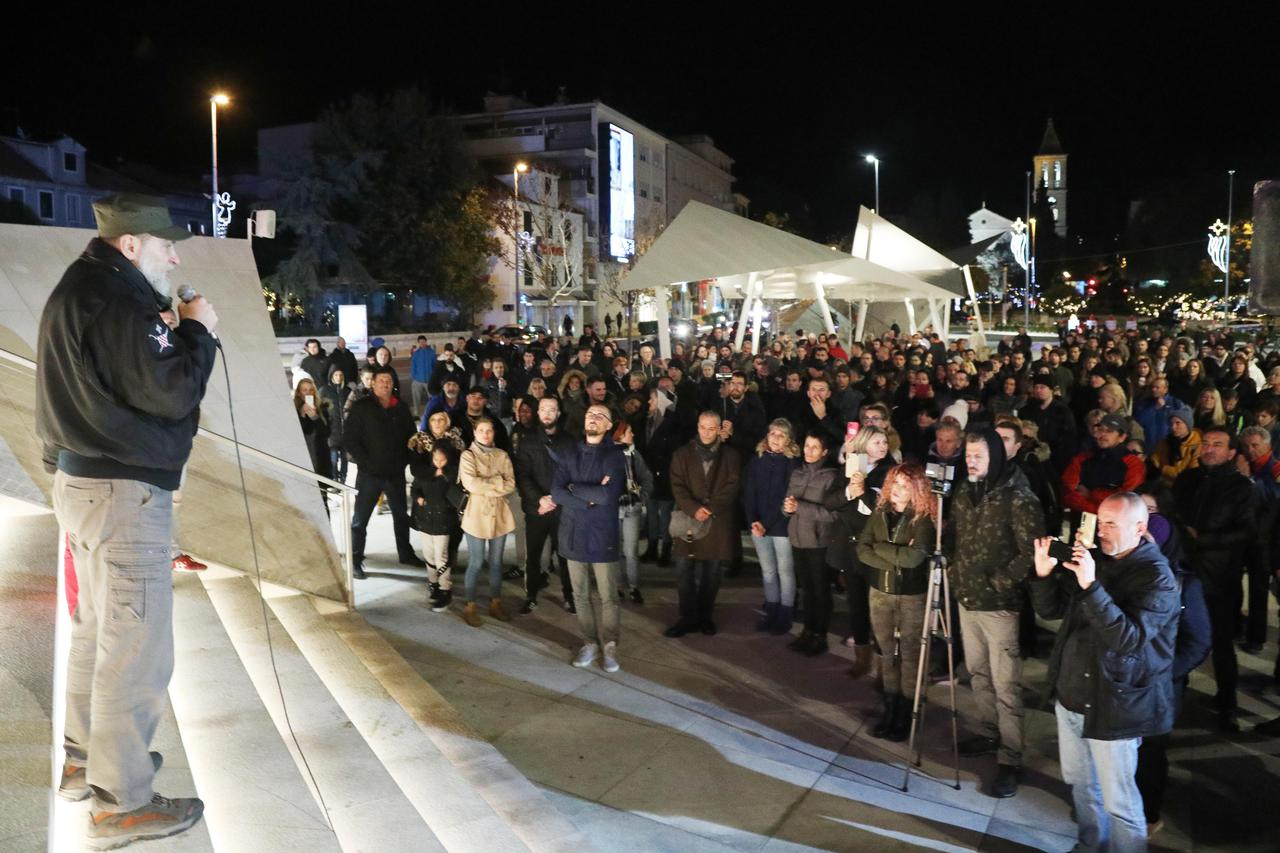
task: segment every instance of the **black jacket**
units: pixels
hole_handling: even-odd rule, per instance
[[[536,433],[531,433],[523,437],[519,443],[513,461],[517,488],[525,515],[536,514],[542,497],[551,494],[555,463],[551,456],[552,450],[563,453],[572,450],[574,442],[562,429],[552,436],[541,429]]]
[[[390,408],[384,408],[375,396],[368,396],[353,404],[344,425],[344,439],[346,450],[359,469],[359,473],[392,480],[403,479],[405,468],[409,460],[408,440],[417,432],[412,415],[403,402],[396,400]]]
[[[1183,532],[1182,540],[1190,566],[1205,582],[1206,592],[1211,594],[1226,584],[1238,584],[1243,569],[1246,548],[1255,541],[1256,495],[1252,481],[1237,471],[1232,461],[1218,466],[1190,468],[1179,474],[1173,485],[1175,519]],[[1198,534],[1194,537],[1186,533],[1187,528],[1193,528]]]
[[[335,347],[328,355],[329,361],[329,376],[336,369],[342,369],[345,384],[355,383],[359,381],[358,370],[359,366],[355,356],[348,348],[339,349]],[[327,374],[323,382],[328,382],[329,377]],[[317,379],[317,385],[322,381]]]
[[[451,462],[445,469],[445,477],[435,477],[433,468],[430,475],[415,477],[411,489],[411,513],[418,530],[427,535],[450,535],[458,529],[460,522],[459,514],[454,502],[460,498],[461,487],[458,481],[458,465]],[[418,505],[418,498],[423,498],[424,504]]]
[[[1047,578],[1036,578],[1029,583],[1035,611],[1046,620],[1062,619],[1049,664],[1050,697],[1057,693],[1061,679],[1069,679],[1073,685],[1084,685],[1084,738],[1113,740],[1164,734],[1172,728],[1175,706],[1172,673],[1181,605],[1179,587],[1164,555],[1156,545],[1144,541],[1123,559],[1111,559],[1094,550],[1098,579],[1086,590],[1081,590],[1073,572],[1058,568]]]
[[[170,330],[158,314],[165,306],[139,270],[113,247],[96,237],[66,272],[49,297],[41,317],[37,345],[36,430],[44,445],[45,464],[81,477],[136,479],[171,490],[178,487],[181,470],[188,458],[199,419],[199,407],[214,366],[217,346],[205,326],[192,319],[183,320],[176,330]]]

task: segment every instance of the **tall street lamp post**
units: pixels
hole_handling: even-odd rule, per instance
[[[219,195],[218,182],[217,110],[221,106],[229,105],[229,97],[223,93],[215,93],[210,98],[212,170],[212,199],[211,204],[212,226],[212,232],[215,237],[225,237],[226,223],[222,222],[224,205]],[[227,213],[235,207],[233,203],[226,206]],[[227,203],[231,201],[228,196]]]
[[[866,163],[873,165],[874,173],[874,212],[878,214],[880,209],[879,198],[879,170],[880,160],[875,155],[869,154],[864,157]]]
[[[515,226],[513,230],[513,240],[515,259],[513,270],[515,287],[514,291],[515,317],[517,325],[523,325],[523,314],[520,302],[520,271],[521,249],[520,243],[522,235],[521,229],[520,212],[518,205],[519,197],[519,176],[528,171],[528,165],[523,162],[517,162],[513,168],[513,191],[514,195],[513,214],[515,218]]]
[[[1030,294],[1035,284],[1036,274],[1036,227],[1037,221],[1035,217],[1030,217],[1028,222],[1031,236],[1030,245],[1029,273],[1027,277],[1027,286],[1024,295],[1024,327],[1029,328],[1029,312]]]
[[[1231,234],[1231,230],[1233,199],[1233,190],[1235,169],[1228,170],[1229,181],[1228,202],[1228,216],[1226,224],[1226,261],[1224,273],[1224,312],[1229,312],[1230,278]]]

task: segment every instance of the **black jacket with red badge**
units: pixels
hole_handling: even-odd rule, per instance
[[[133,479],[176,490],[198,426],[200,407],[216,358],[216,343],[203,324],[187,318],[171,331],[158,313],[165,306],[140,271],[114,247],[96,237],[66,272],[49,297],[41,317],[37,345],[36,427],[44,446],[45,463],[77,476]]]

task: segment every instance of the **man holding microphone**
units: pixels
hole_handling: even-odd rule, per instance
[[[99,234],[66,272],[45,305],[38,333],[36,420],[47,466],[54,470],[53,504],[73,554],[80,594],[73,622],[67,681],[64,769],[58,795],[71,801],[92,797],[86,841],[92,849],[104,849],[184,831],[199,820],[204,806],[198,798],[169,799],[154,792],[153,781],[161,756],[147,751],[162,711],[173,666],[171,543],[173,494],[190,453],[203,397],[215,363],[217,314],[202,296],[174,304],[168,274],[180,263],[174,244],[191,233],[173,224],[162,199],[122,193],[93,204]],[[172,330],[160,314],[175,307],[180,320]]]

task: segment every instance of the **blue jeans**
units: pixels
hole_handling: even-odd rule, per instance
[[[751,535],[761,568],[765,599],[769,603],[779,603],[790,608],[795,603],[796,579],[791,545],[787,536],[768,536],[760,537]]]
[[[1146,823],[1142,800],[1135,779],[1139,738],[1108,741],[1089,739],[1083,736],[1085,716],[1069,710],[1060,703],[1055,703],[1061,767],[1064,781],[1071,785],[1078,826],[1078,849],[1124,853],[1147,850]]]
[[[642,520],[643,508],[638,505],[619,508],[620,529],[622,552],[625,564],[627,586],[631,589],[636,589],[638,585],[639,565],[639,537]]]
[[[348,465],[349,461],[344,450],[339,448],[330,448],[332,478],[340,482],[345,483],[348,472]]]
[[[674,499],[661,499],[649,498],[646,502],[647,538],[649,545],[656,547],[659,541],[671,546],[671,539],[669,530],[671,515],[675,505]]]
[[[477,581],[482,563],[487,560],[489,571],[489,587],[491,599],[501,598],[502,558],[506,535],[488,539],[483,539],[466,533],[468,556],[468,562],[464,577],[464,584],[466,603],[475,602]]]

